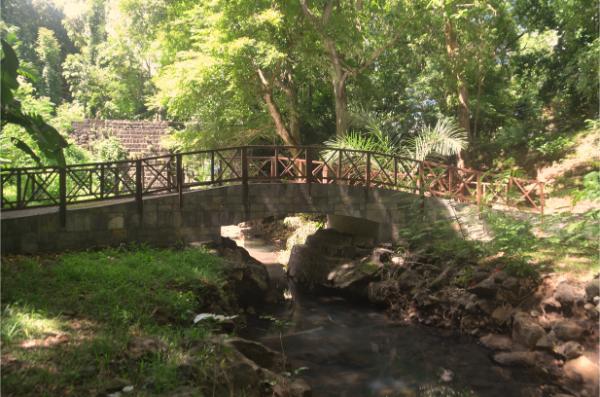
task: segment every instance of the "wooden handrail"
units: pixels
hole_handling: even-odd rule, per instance
[[[282,183],[291,180],[302,183],[338,183],[364,186],[366,192],[371,188],[384,188],[417,192],[422,196],[441,196],[463,201],[472,201],[480,204],[485,200],[486,192],[491,192],[490,200],[510,202],[511,195],[543,214],[544,200],[543,182],[509,176],[508,183],[498,181],[497,176],[486,172],[429,161],[422,161],[388,153],[351,149],[317,146],[247,145],[185,152],[127,160],[69,165],[65,168],[53,166],[10,168],[0,168],[0,186],[1,208],[7,210],[53,206],[58,203],[63,221],[67,203],[96,201],[114,198],[135,197],[138,207],[142,212],[143,196],[178,192],[180,206],[183,206],[183,192],[189,189],[222,185],[226,183],[241,183],[247,193],[248,183],[265,181]],[[505,194],[498,194],[501,187]]]

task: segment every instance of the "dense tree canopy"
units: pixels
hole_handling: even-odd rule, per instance
[[[461,157],[477,166],[500,167],[515,163],[530,170],[560,153],[569,137],[589,119],[598,118],[598,60],[600,53],[597,11],[593,0],[477,0],[473,1],[341,0],[254,1],[236,0],[7,0],[2,3],[2,35],[16,50],[32,97],[47,99],[55,110],[62,104],[89,117],[134,119],[158,117],[178,122],[182,127],[173,136],[173,146],[183,149],[227,143],[269,142],[291,144],[319,143],[348,133],[371,134],[373,124],[395,139],[410,139],[419,131],[449,117],[465,132],[469,145]]]

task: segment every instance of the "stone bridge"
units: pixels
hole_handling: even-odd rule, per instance
[[[311,147],[247,146],[193,152],[106,163],[79,164],[66,167],[37,167],[0,170],[2,217],[2,253],[27,253],[81,249],[132,242],[143,242],[155,245],[169,245],[179,242],[202,241],[218,237],[221,226],[249,220],[300,213],[327,214],[330,226],[341,231],[367,235],[382,240],[396,240],[401,227],[442,219],[453,221],[457,219],[452,202],[471,202],[479,205],[502,202],[506,205],[526,205],[543,212],[543,183],[514,178],[494,179],[487,173],[388,154],[355,150]]]
[[[290,183],[286,184],[253,184],[248,187],[246,205],[244,188],[241,184],[188,192],[183,195],[184,205],[180,208],[178,195],[172,194],[143,198],[143,211],[138,211],[136,200],[126,199],[74,206],[67,210],[66,224],[62,227],[57,208],[34,209],[3,213],[2,219],[2,253],[28,253],[84,249],[93,247],[117,245],[121,243],[140,242],[163,246],[184,242],[204,241],[220,236],[220,226],[240,223],[249,220],[300,213],[312,213],[329,215],[333,227],[356,234],[370,236],[383,240],[394,240],[403,226],[424,220],[425,213],[428,221],[445,218],[452,222],[453,217],[443,199],[427,198],[423,202],[418,195],[405,192],[380,189],[374,189],[365,194],[364,188],[331,184],[310,186],[306,184]]]

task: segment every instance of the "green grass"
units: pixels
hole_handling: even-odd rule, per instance
[[[538,274],[551,272],[588,273],[596,273],[600,271],[597,236],[600,214],[599,210],[592,210],[582,214],[562,214],[545,217],[542,225],[539,218],[533,221],[517,219],[509,213],[484,210],[482,216],[495,237],[489,242],[463,240],[445,221],[404,230],[404,236],[412,250],[420,252],[433,260],[443,259],[454,263],[462,269],[459,274],[459,284],[468,285],[471,276],[482,258],[494,256],[500,253],[504,255],[500,261],[492,261],[489,265],[500,266],[509,274],[520,277],[534,277]]]
[[[224,279],[220,259],[200,249],[163,250],[139,247],[130,249],[110,249],[94,252],[71,253],[53,257],[7,257],[2,260],[2,324],[1,329],[2,351],[2,396],[18,396],[95,395],[117,378],[125,379],[136,388],[134,395],[149,395],[166,394],[182,382],[176,368],[186,360],[189,343],[205,340],[212,331],[206,326],[192,325],[194,314],[212,307],[218,301],[227,302],[223,291]],[[128,352],[128,343],[139,337],[156,339],[163,347],[141,357],[132,357]],[[208,372],[214,357],[208,349],[196,351],[196,357],[203,356]],[[197,377],[207,377],[200,368]]]

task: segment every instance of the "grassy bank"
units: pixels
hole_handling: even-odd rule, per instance
[[[74,396],[95,395],[125,386],[133,386],[133,395],[167,395],[181,380],[181,370],[192,342],[200,346],[212,331],[205,325],[193,324],[194,315],[202,310],[213,309],[223,297],[224,276],[219,258],[200,249],[164,250],[137,247],[133,249],[110,249],[94,252],[72,253],[49,257],[7,257],[2,259],[2,327],[2,396]],[[206,368],[195,369],[194,379],[206,378],[215,358],[209,348],[193,350],[195,355],[205,355]]]

